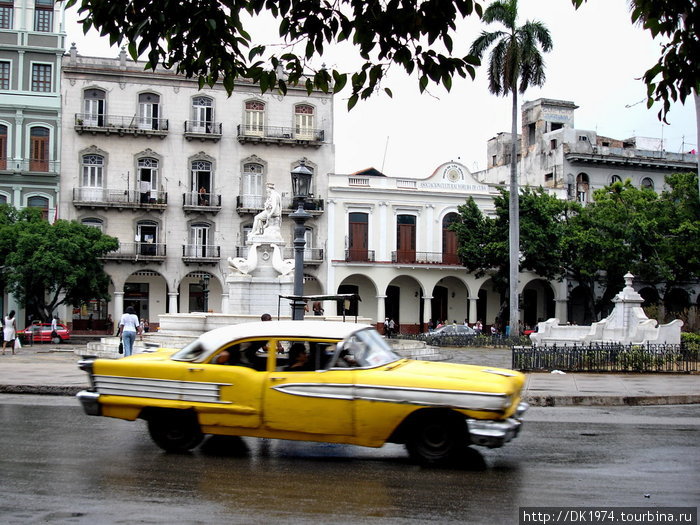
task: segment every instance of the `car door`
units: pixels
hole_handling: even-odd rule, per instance
[[[282,359],[277,360],[275,369],[270,371],[265,381],[263,407],[263,423],[269,429],[284,432],[299,432],[317,435],[329,435],[350,436],[355,434],[355,425],[353,392],[355,371],[349,369],[337,370],[324,370],[322,360],[315,357],[314,350],[321,351],[316,346],[329,345],[324,343],[306,341],[305,344],[312,354],[310,361],[316,366],[309,366],[313,370],[284,370],[285,366],[279,366]],[[293,341],[281,341],[278,345],[277,357],[282,358]]]
[[[200,423],[203,427],[223,427],[256,428],[261,425],[262,393],[267,374],[265,362],[266,356],[264,352],[267,340],[248,340],[229,345],[217,351],[207,363],[189,363],[184,380],[201,383],[203,389],[209,389],[214,385],[218,385],[218,400],[204,405],[198,405],[197,409]],[[225,350],[231,356],[224,361],[219,358]]]

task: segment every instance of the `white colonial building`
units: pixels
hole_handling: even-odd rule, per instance
[[[388,316],[400,326],[402,334],[425,331],[430,320],[473,324],[479,320],[486,326],[495,322],[503,301],[496,291],[489,276],[479,278],[467,273],[457,257],[457,235],[448,228],[458,216],[458,208],[471,196],[485,215],[494,213],[493,197],[497,194],[495,187],[476,180],[465,166],[456,162],[446,162],[427,177],[413,179],[387,177],[373,168],[347,175],[330,174],[328,182],[327,218],[329,222],[327,282],[329,290],[344,293],[358,293],[362,300],[358,305],[359,315],[382,322]],[[538,320],[566,313],[565,289],[530,274],[521,274],[520,290],[525,306],[524,323],[532,325]]]
[[[246,257],[246,238],[255,214],[263,208],[266,184],[271,183],[282,196],[283,217],[281,231],[287,245],[285,258],[292,257],[292,221],[287,218],[293,206],[291,171],[303,162],[313,172],[312,197],[305,207],[314,217],[307,223],[305,262],[308,293],[321,292],[316,280],[324,265],[326,238],[324,198],[327,192],[327,173],[333,170],[333,96],[290,88],[286,97],[269,94],[261,95],[257,86],[240,83],[230,97],[221,87],[198,89],[198,83],[163,69],[144,73],[144,64],[128,60],[124,51],[115,59],[84,57],[73,46],[63,60],[63,130],[60,217],[96,227],[120,240],[120,249],[108,255],[105,269],[111,279],[111,304],[94,303],[74,318],[74,328],[80,328],[90,313],[94,320],[104,320],[109,313],[116,320],[127,306],[134,306],[141,317],[157,324],[159,314],[208,310],[225,312],[228,302],[226,282],[228,257]]]

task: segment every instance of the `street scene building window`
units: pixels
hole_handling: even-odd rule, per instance
[[[96,228],[103,232],[104,232],[104,225],[102,220],[95,218],[86,218],[81,221],[81,225],[82,224],[86,226]]]
[[[588,202],[589,186],[589,180],[588,175],[584,173],[580,173],[577,177],[576,192],[577,201],[584,205]]]
[[[648,177],[644,177],[641,182],[641,186],[643,189],[647,189],[654,190],[654,183],[652,179]]]
[[[357,261],[364,262],[369,260],[368,245],[368,234],[369,214],[360,212],[351,212],[348,216],[348,226],[349,230],[348,247],[348,261]]]
[[[49,148],[50,130],[43,127],[32,127],[30,133],[30,146],[31,150],[30,165],[30,171],[44,172],[48,172],[49,168]]]
[[[265,104],[260,101],[254,100],[245,102],[245,134],[259,136],[263,136],[264,130]]]
[[[198,194],[198,205],[205,206],[212,204],[213,174],[213,167],[211,162],[203,160],[196,160],[191,162],[191,191]]]
[[[52,92],[52,66],[48,64],[32,64],[32,77],[31,90],[35,92]]]
[[[6,125],[0,125],[0,170],[7,170],[7,149],[8,129]]]
[[[159,163],[157,159],[147,157],[138,159],[138,188],[140,195],[140,202],[143,203],[155,202],[157,200],[158,174]]]
[[[459,260],[457,254],[458,242],[456,233],[450,229],[451,225],[456,222],[459,218],[458,214],[454,213],[449,213],[443,218],[442,233],[442,264],[458,264]]]
[[[104,126],[105,111],[106,107],[105,92],[100,89],[88,89],[84,91],[83,102],[83,124],[87,126]]]
[[[397,253],[396,261],[402,263],[415,262],[416,258],[416,217],[412,215],[402,215],[397,215],[397,243],[396,247]]]
[[[213,124],[214,112],[213,101],[210,97],[199,96],[192,99],[192,131],[196,133],[214,133]]]
[[[136,240],[138,244],[138,253],[141,255],[149,255],[153,256],[158,254],[157,246],[158,240],[158,224],[152,221],[142,221],[137,224]]]
[[[313,106],[306,104],[299,104],[295,106],[295,138],[303,140],[313,140],[314,136],[314,110]]]
[[[34,30],[41,32],[51,32],[53,28],[53,0],[35,0],[35,11]]]
[[[104,157],[96,154],[91,154],[82,156],[82,176],[80,192],[82,200],[91,201],[99,201],[102,196],[104,162]]]
[[[210,225],[205,223],[195,223],[190,226],[189,243],[187,247],[186,254],[189,257],[214,257],[213,248],[210,244]]]
[[[27,207],[34,208],[41,208],[42,217],[44,220],[48,220],[49,210],[49,200],[47,197],[39,196],[30,196],[27,201]]]
[[[11,66],[9,61],[0,61],[0,89],[6,90],[10,89],[10,76]]]
[[[156,130],[160,129],[159,124],[159,114],[160,96],[153,93],[143,93],[139,95],[139,114],[138,125],[139,129],[150,130]]]
[[[618,175],[612,175],[610,181],[611,184],[618,182],[622,182],[622,180],[620,176]]]
[[[262,209],[264,200],[264,166],[259,163],[246,163],[243,167],[243,171],[241,179],[241,194],[242,203],[243,208]]]
[[[13,1],[0,1],[0,29],[12,29],[13,17],[13,9],[14,11]]]

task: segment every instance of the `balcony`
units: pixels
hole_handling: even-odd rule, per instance
[[[217,194],[207,193],[189,192],[183,194],[183,210],[187,213],[210,213],[216,215],[221,209],[221,195]]]
[[[251,126],[240,124],[237,127],[237,136],[239,143],[243,144],[250,143],[286,145],[318,148],[322,145],[325,137],[325,130],[293,127],[263,126]]]
[[[263,209],[266,197],[255,195],[241,195],[237,197],[236,206],[236,210],[239,215],[256,214]],[[324,200],[320,199],[306,198],[304,204],[304,209],[314,216],[322,215],[324,211]],[[283,194],[282,199],[282,213],[286,215],[298,209],[298,201],[292,197]]]
[[[152,262],[160,264],[166,259],[166,243],[158,243],[136,242],[134,243],[120,243],[119,248],[115,251],[107,253],[104,257],[105,261],[128,262]]]
[[[324,250],[321,248],[304,248],[304,266],[318,266],[324,261]],[[282,257],[285,259],[295,259],[294,248],[292,247],[285,247],[282,251]],[[248,246],[236,246],[236,257],[247,258],[248,256]]]
[[[208,122],[188,120],[184,122],[184,137],[189,141],[196,139],[202,141],[209,140],[217,142],[222,138],[222,124],[217,122]]]
[[[188,265],[192,264],[205,265],[217,265],[220,259],[220,246],[216,245],[198,245],[188,244],[182,246],[182,259],[184,263]]]
[[[167,207],[167,192],[155,191],[150,191],[147,195],[135,190],[111,189],[84,187],[79,188],[73,188],[73,204],[76,208],[105,209],[116,209],[147,210],[156,211],[162,213]]]
[[[88,133],[95,135],[99,133],[107,135],[115,134],[119,136],[144,136],[149,138],[153,136],[161,138],[167,136],[169,127],[168,119],[146,117],[132,116],[94,115],[96,114],[77,113],[75,116],[74,128],[79,134]]]
[[[57,176],[60,170],[60,161],[55,160],[35,159],[22,159],[18,160],[8,159],[4,157],[0,157],[0,171],[12,171],[16,173],[34,174],[38,175]]]
[[[460,266],[461,264],[457,255],[453,254],[437,252],[396,251],[392,251],[391,256],[391,263],[404,264],[444,265],[456,266]]]
[[[345,251],[345,262],[375,262],[375,253],[373,250],[359,249],[350,249]]]

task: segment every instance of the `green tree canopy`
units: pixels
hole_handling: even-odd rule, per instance
[[[107,294],[109,279],[103,268],[101,259],[105,254],[118,248],[119,244],[117,239],[103,234],[99,229],[82,225],[76,222],[59,220],[52,224],[43,219],[39,211],[29,208],[17,211],[10,206],[2,205],[0,209],[0,263],[3,267],[2,274],[6,290],[11,293],[27,308],[45,319],[49,319],[60,304],[77,305],[94,298],[109,298]]]
[[[542,189],[525,188],[521,192],[519,198],[521,213],[521,250],[519,256],[519,270],[528,270],[548,279],[558,279],[562,277],[563,239],[568,222],[569,215],[574,214],[581,208],[578,204],[558,199],[548,194]],[[495,217],[485,217],[471,197],[458,209],[460,217],[451,227],[457,234],[459,246],[458,254],[462,263],[468,271],[480,277],[490,272],[498,290],[504,294],[507,288],[509,271],[509,245],[508,241],[509,219],[509,192],[502,188],[499,195],[494,198],[495,210]]]
[[[409,73],[417,72],[421,91],[431,82],[442,83],[449,91],[453,76],[474,76],[474,65],[479,62],[471,56],[454,56],[453,37],[457,20],[481,11],[480,4],[469,0],[340,0],[333,2],[298,0],[221,0],[202,2],[198,0],[133,0],[123,1],[101,0],[67,0],[67,6],[79,5],[84,31],[93,27],[112,44],[126,43],[133,59],[146,54],[149,69],[154,69],[159,65],[199,80],[200,86],[221,82],[230,94],[236,82],[246,80],[258,83],[262,91],[279,90],[285,94],[288,85],[304,85],[309,92],[314,89],[340,91],[350,81],[352,92],[348,104],[351,108],[360,98],[368,98],[377,88],[391,65],[397,65]],[[327,45],[347,41],[355,49],[362,65],[352,73],[313,65],[313,59],[321,56]],[[257,24],[264,23],[270,16],[276,21],[283,45],[256,42],[253,35]]]

